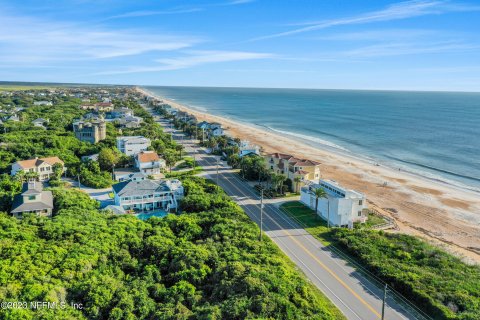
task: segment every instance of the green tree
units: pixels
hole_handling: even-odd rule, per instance
[[[118,163],[119,159],[119,158],[116,152],[109,148],[104,148],[102,149],[101,149],[98,155],[98,161],[99,165],[102,170],[112,170],[113,167]]]
[[[295,192],[298,193],[299,193],[299,185],[302,180],[300,176],[295,176],[297,177],[294,177],[295,188]]]
[[[326,199],[328,198],[328,194],[327,193],[324,189],[319,187],[320,188],[316,188],[313,192],[314,197],[315,195],[315,212],[318,212],[318,202],[320,198],[324,198]]]
[[[176,158],[173,152],[170,152],[168,151],[163,154],[163,157],[167,166],[169,167],[169,171],[171,172],[172,168],[175,164],[177,159]]]

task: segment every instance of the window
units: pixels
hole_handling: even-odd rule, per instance
[[[273,170],[273,166],[271,166],[272,171]]]
[[[358,204],[361,205],[363,205],[363,200],[359,200]]]
[[[32,195],[28,197],[28,200],[35,200],[36,198],[36,196],[34,195]]]
[[[362,213],[361,211],[358,211],[358,215],[359,217],[363,214]]]

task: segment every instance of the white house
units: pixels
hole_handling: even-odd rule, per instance
[[[117,148],[123,153],[129,156],[134,155],[146,150],[151,144],[151,140],[142,136],[122,136],[117,138]]]
[[[336,181],[330,180],[320,180],[320,184],[311,184],[306,186],[301,189],[301,202],[315,210],[316,202],[316,198],[314,194],[314,190],[320,188],[324,189],[327,194],[327,198],[318,198],[318,209],[317,214],[326,220],[330,219],[330,224],[334,226],[352,226],[354,221],[363,223],[368,219],[364,209],[367,208],[365,195],[356,191],[347,189],[340,186]]]
[[[44,124],[49,122],[48,121],[48,120],[42,118],[38,118],[34,120],[33,119],[32,123],[34,126],[42,128],[45,128]]]
[[[160,170],[166,166],[165,161],[159,157],[155,151],[143,151],[135,155],[135,167],[141,172],[145,174],[152,174],[150,175],[160,174]]]
[[[52,102],[51,101],[47,101],[43,100],[41,101],[34,101],[34,105],[37,106],[41,106],[43,105],[48,106],[52,106]]]
[[[212,136],[217,137],[221,136],[225,133],[224,132],[222,128],[216,128],[211,131]]]
[[[158,181],[147,179],[144,174],[143,177],[138,176],[137,178],[115,184],[113,187],[115,205],[120,206],[125,210],[133,210],[137,212],[140,212],[156,210],[163,210],[168,211],[177,208],[178,204],[177,199],[183,197],[183,188],[180,181],[176,182],[163,181],[161,180]]]
[[[12,168],[11,173],[12,176],[16,174],[17,172],[22,171],[26,173],[30,172],[34,172],[38,173],[38,180],[41,181],[49,180],[53,176],[54,172],[53,169],[53,165],[57,163],[61,164],[62,169],[65,163],[55,156],[54,157],[40,158],[29,159],[29,160],[18,161],[12,164]]]
[[[242,157],[246,155],[253,154],[260,155],[260,150],[259,146],[251,144],[250,142],[246,140],[242,140],[239,145],[239,156]]]

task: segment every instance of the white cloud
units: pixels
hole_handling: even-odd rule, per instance
[[[275,56],[269,53],[262,53],[238,51],[200,51],[195,51],[184,52],[187,54],[181,57],[157,59],[155,62],[160,64],[144,67],[133,67],[120,70],[98,73],[101,74],[122,74],[133,73],[154,72],[174,70],[183,69],[205,64],[235,61],[239,61],[272,58]]]
[[[409,43],[387,43],[368,46],[348,51],[343,53],[344,55],[352,57],[363,58],[388,56],[409,55],[417,54],[436,53],[459,52],[465,52],[469,50],[476,50],[480,49],[480,46],[458,42],[449,42],[444,42],[422,43],[417,42]]]
[[[128,12],[121,14],[109,17],[103,20],[109,20],[125,18],[130,18],[150,16],[161,15],[168,15],[177,14],[190,13],[194,12],[203,11],[203,9],[201,8],[176,8],[178,9],[160,10],[150,10],[136,11]]]
[[[336,26],[362,24],[377,22],[397,20],[405,19],[420,16],[446,13],[451,12],[480,10],[480,7],[476,6],[453,4],[447,1],[437,0],[415,0],[397,3],[389,6],[382,10],[370,12],[355,16],[331,20],[327,20],[305,23],[303,27],[283,32],[251,39],[254,41],[258,40],[281,37],[307,32],[324,29]]]
[[[111,30],[99,27],[78,25],[37,19],[0,13],[0,48],[0,59],[10,62],[35,63],[50,61],[57,62],[75,60],[103,59],[135,55],[155,51],[170,51],[188,48],[201,41],[197,38],[157,33],[151,33],[140,30]]]

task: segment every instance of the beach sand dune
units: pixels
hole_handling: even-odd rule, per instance
[[[420,236],[444,247],[451,252],[456,253],[467,261],[480,263],[480,194],[475,192],[406,172],[396,170],[332,151],[313,147],[278,133],[221,117],[208,114],[186,107],[176,102],[156,96],[175,108],[195,115],[199,121],[219,122],[226,128],[229,135],[250,141],[262,147],[263,152],[281,152],[321,162],[321,172],[322,178],[333,179],[345,186],[365,193],[370,202],[370,206],[395,219],[399,227],[399,232]],[[140,89],[145,94],[151,94]]]

